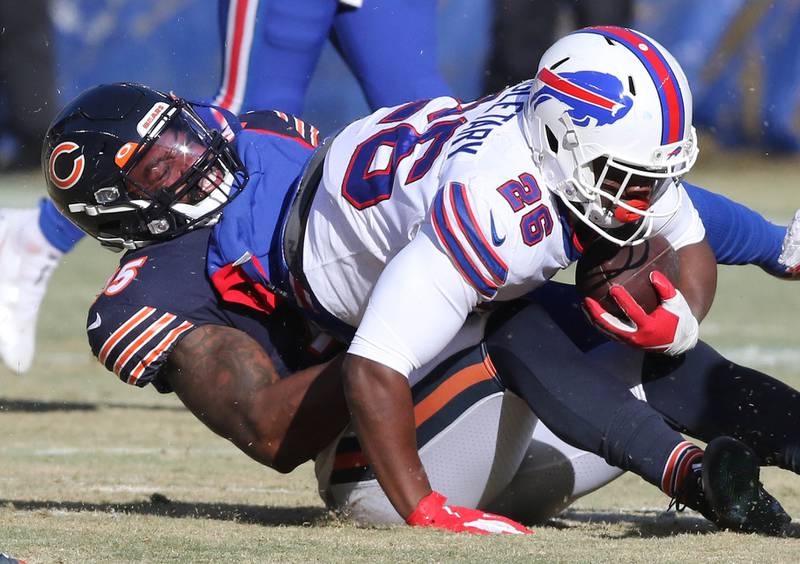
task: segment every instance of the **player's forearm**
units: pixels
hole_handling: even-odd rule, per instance
[[[389,500],[404,519],[408,517],[422,498],[432,491],[417,451],[412,399],[407,379],[401,374],[379,363],[354,355],[346,355],[344,366],[345,393],[353,424],[363,451]]]
[[[185,405],[214,432],[232,442],[251,458],[282,472],[287,472],[315,455],[343,429],[348,419],[341,383],[340,358],[327,364],[309,368],[280,380],[270,360],[258,343],[240,331],[223,326],[204,326],[189,334],[170,355],[164,376]]]
[[[258,392],[251,403],[251,412],[254,416],[255,428],[260,436],[260,442],[270,449],[272,460],[271,467],[282,472],[289,472],[299,465],[314,458],[319,452],[333,441],[349,422],[349,415],[343,393],[341,371],[342,356],[338,356],[330,362],[305,369],[280,380],[265,390]]]
[[[698,243],[686,246],[678,250],[680,265],[680,277],[677,286],[688,303],[693,314],[698,321],[702,321],[710,309],[715,295],[717,279],[717,269],[716,262],[713,252],[705,239]]]

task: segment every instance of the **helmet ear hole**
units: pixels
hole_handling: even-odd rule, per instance
[[[545,131],[548,143],[550,150],[554,153],[558,153],[558,142],[554,134],[551,129],[547,126],[545,126]]]

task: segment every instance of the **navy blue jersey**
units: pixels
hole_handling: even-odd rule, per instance
[[[205,324],[223,325],[241,330],[257,341],[271,357],[280,375],[324,360],[336,348],[326,336],[318,334],[292,307],[282,303],[269,289],[271,255],[276,252],[272,235],[279,228],[296,180],[318,141],[318,131],[313,127],[285,113],[269,111],[244,114],[240,123],[229,113],[200,105],[198,112],[233,138],[236,149],[250,173],[250,181],[241,195],[224,210],[225,221],[212,228],[198,229],[169,241],[129,252],[123,256],[120,265],[90,310],[87,328],[92,351],[104,365],[130,385],[144,386],[151,382],[161,391],[169,391],[168,385],[158,378],[159,371],[176,345],[193,330]],[[258,283],[260,274],[268,286]],[[240,260],[246,254],[249,260]]]
[[[158,378],[159,371],[175,346],[194,329],[206,324],[223,325],[241,330],[257,341],[271,357],[281,375],[321,360],[309,354],[306,348],[311,336],[305,323],[291,310],[279,307],[270,315],[220,299],[210,281],[206,271],[207,250],[211,228],[195,230],[172,240],[126,253],[120,261],[120,265],[90,309],[88,318],[87,333],[93,353],[110,370],[117,374],[123,382],[139,386],[153,383],[160,392],[170,391],[168,385]]]

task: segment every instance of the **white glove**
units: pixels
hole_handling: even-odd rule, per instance
[[[781,265],[785,266],[788,273],[800,274],[800,209],[795,214],[793,219],[789,225],[782,245],[782,251],[778,260]]]

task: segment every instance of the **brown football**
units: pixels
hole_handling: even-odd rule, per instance
[[[659,299],[649,279],[650,272],[657,270],[663,273],[673,284],[677,284],[679,276],[679,265],[677,253],[665,238],[657,235],[639,245],[620,247],[604,240],[597,241],[586,250],[576,266],[575,281],[578,292],[583,296],[593,297],[609,312],[618,316],[623,314],[609,293],[611,285],[622,285],[646,312],[650,313],[659,305]]]

